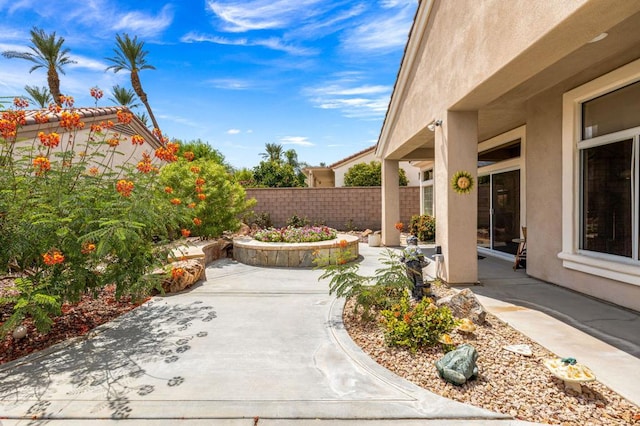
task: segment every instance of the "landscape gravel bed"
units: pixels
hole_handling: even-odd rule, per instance
[[[555,378],[543,364],[543,359],[556,358],[554,354],[489,313],[485,324],[479,325],[474,333],[466,334],[455,331],[451,334],[455,344],[469,343],[477,349],[479,356],[477,361],[479,376],[461,386],[455,386],[439,378],[434,362],[445,355],[441,347],[425,348],[413,354],[407,349],[393,348],[385,346],[383,329],[376,323],[362,323],[353,314],[353,301],[347,301],[343,316],[345,325],[351,337],[373,360],[400,376],[429,391],[447,398],[509,415],[520,420],[550,424],[571,425],[640,425],[640,409],[596,380],[582,385],[582,394],[567,390],[562,380]],[[533,355],[528,357],[504,350],[503,345],[526,344],[531,347]],[[438,286],[434,288],[435,297],[442,297],[454,291],[442,286]]]

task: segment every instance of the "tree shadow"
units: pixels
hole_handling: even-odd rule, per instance
[[[14,417],[34,420],[52,418],[55,411],[59,417],[59,407],[54,407],[62,394],[72,400],[84,394],[81,400],[95,402],[92,413],[108,411],[112,419],[126,419],[132,414],[131,397],[145,397],[152,394],[161,386],[177,387],[184,383],[185,377],[168,375],[160,377],[147,372],[144,365],[165,363],[169,366],[178,361],[183,354],[191,349],[190,342],[194,339],[208,338],[204,325],[217,317],[213,308],[200,301],[195,301],[189,304],[169,305],[158,299],[149,302],[121,317],[96,336],[62,347],[51,353],[36,354],[6,365],[0,371],[0,410],[11,407],[14,413],[24,408],[23,414]]]

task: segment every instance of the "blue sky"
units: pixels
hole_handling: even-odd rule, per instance
[[[76,106],[93,106],[88,89],[97,85],[106,93],[98,106],[108,106],[111,89],[116,83],[130,88],[128,73],[104,72],[109,63],[105,58],[113,56],[116,33],[127,33],[145,41],[147,61],[157,68],[140,72],[142,83],[162,130],[170,137],[185,140],[201,139],[221,151],[233,167],[252,167],[258,164],[266,143],[278,143],[298,151],[299,159],[312,165],[330,164],[376,143],[392,90],[418,0],[176,0],[169,2],[158,0],[127,1],[123,0],[0,0],[0,51],[12,50],[27,51],[30,29],[35,26],[64,37],[72,58],[78,62],[65,68],[66,75],[61,75],[61,91],[76,98]],[[0,96],[24,95],[24,85],[46,86],[46,72],[38,69],[29,75],[30,62],[0,57]]]

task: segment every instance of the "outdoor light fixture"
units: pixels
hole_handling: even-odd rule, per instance
[[[428,124],[427,128],[431,131],[435,131],[435,128],[442,125],[442,120],[433,120],[432,122]]]

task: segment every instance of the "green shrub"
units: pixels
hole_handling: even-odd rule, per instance
[[[417,236],[420,241],[435,241],[436,233],[436,226],[435,217],[427,215],[414,215],[411,219],[409,226],[409,232],[413,235]]]
[[[311,223],[310,222],[306,217],[302,218],[294,214],[288,219],[287,219],[286,223],[287,227],[291,227],[300,228],[307,226]]]
[[[453,330],[457,323],[448,307],[436,307],[430,299],[426,298],[412,307],[407,294],[401,298],[400,302],[389,309],[381,312],[384,319],[385,331],[385,341],[390,346],[397,346],[409,348],[414,353],[419,347],[434,346],[442,335]]]
[[[354,308],[354,314],[360,313],[360,320],[367,322],[375,319],[377,312],[390,307],[401,299],[413,285],[412,281],[408,279],[403,263],[399,260],[399,255],[387,249],[380,260],[383,266],[375,271],[375,277],[358,275],[359,265],[352,263],[328,262],[323,259],[318,259],[317,265],[325,269],[320,279],[330,278],[329,289],[331,294],[335,293],[337,297],[353,298],[355,303]]]
[[[159,178],[164,186],[171,188],[173,197],[177,198],[190,212],[190,219],[180,225],[190,231],[192,235],[208,238],[221,236],[225,231],[236,231],[240,225],[240,217],[255,203],[255,199],[247,200],[245,189],[230,176],[224,166],[213,160],[203,159],[191,161],[182,158],[177,161],[162,167]]]

